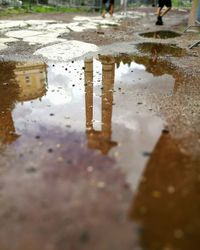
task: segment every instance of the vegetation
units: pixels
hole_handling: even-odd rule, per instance
[[[20,14],[31,13],[58,13],[69,12],[73,13],[80,12],[86,12],[90,10],[88,7],[85,7],[83,6],[79,8],[65,7],[55,6],[51,6],[36,4],[25,2],[26,3],[23,3],[22,7],[10,7],[4,8],[0,10],[0,16],[4,16]]]
[[[172,3],[173,7],[181,7],[190,8],[192,5],[192,1],[186,0],[188,1],[184,0],[172,0]]]
[[[37,0],[23,0],[23,4],[22,7],[8,7],[0,8],[0,16],[4,16],[20,14],[31,13],[60,13],[67,12],[71,13],[82,12],[87,12],[91,10],[91,8],[86,6],[76,7],[53,6],[45,4],[46,2],[47,4],[47,0],[40,0],[40,3],[44,3],[42,4],[37,4]],[[173,7],[191,7],[191,1],[189,0],[172,0],[172,3]],[[145,1],[138,0],[134,0],[131,2],[129,2],[128,7],[139,7]],[[147,1],[146,3],[149,7],[150,3]],[[117,9],[117,6],[115,6],[115,9]],[[82,4],[84,3],[82,0]]]

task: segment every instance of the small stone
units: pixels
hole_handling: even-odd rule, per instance
[[[166,134],[170,132],[169,131],[167,128],[164,128],[162,131],[162,133]]]
[[[152,192],[152,196],[155,198],[160,198],[161,194],[162,193],[156,190]]]
[[[142,155],[146,157],[147,157],[151,156],[151,152],[143,152]]]
[[[175,191],[175,187],[173,186],[169,186],[167,189],[168,193],[173,194]]]
[[[180,229],[176,229],[174,232],[174,237],[177,239],[181,239],[182,238],[184,234],[182,230]]]
[[[105,187],[105,183],[101,181],[97,183],[97,187],[101,189],[103,189]]]
[[[58,163],[59,162],[63,162],[63,156],[62,158],[61,156],[57,158]]]
[[[93,167],[92,166],[88,166],[87,169],[88,172],[92,172],[93,171]]]
[[[80,240],[83,244],[84,243],[88,242],[90,237],[89,236],[89,232],[88,231],[84,231],[82,232],[81,232],[80,236]]]
[[[34,167],[32,166],[28,168],[27,167],[26,172],[30,173],[34,173],[38,170]]]
[[[50,147],[48,150],[49,153],[52,153],[53,151],[52,147],[51,149]]]

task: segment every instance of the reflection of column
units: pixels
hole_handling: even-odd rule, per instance
[[[85,92],[86,118],[86,122],[88,145],[89,148],[100,149],[103,154],[107,154],[112,147],[116,146],[116,142],[111,141],[112,129],[111,130],[112,114],[113,93],[112,89],[114,84],[114,77],[115,63],[113,58],[107,57],[101,57],[100,60],[102,62],[103,66],[102,83],[103,81],[102,98],[102,124],[101,131],[97,131],[93,129],[93,63],[92,59],[85,61]]]
[[[102,57],[100,59],[102,63],[102,81],[103,85],[102,94],[102,135],[105,141],[106,140],[110,140],[112,131],[111,132],[112,117],[112,113],[113,95],[114,77],[115,63],[114,58],[110,58]]]
[[[130,216],[134,221],[138,221],[142,227],[141,234],[141,248],[152,250],[159,249],[166,249],[197,250],[196,246],[200,245],[200,219],[199,215],[200,201],[199,190],[200,192],[199,171],[199,160],[193,160],[192,157],[180,152],[177,141],[170,136],[170,134],[163,134],[157,144],[147,165],[137,193],[130,210]]]
[[[86,126],[87,130],[89,130],[93,129],[93,59],[86,59],[84,63],[85,65],[85,100],[86,118]]]

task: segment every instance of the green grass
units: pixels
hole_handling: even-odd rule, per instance
[[[49,13],[66,12],[70,12],[72,13],[77,12],[88,11],[89,9],[85,7],[77,8],[61,7],[57,6],[57,7],[52,6],[38,5],[31,5],[31,7],[30,9],[28,5],[28,4],[23,7],[26,8],[28,11],[29,9],[32,11],[30,12],[37,13]]]
[[[189,8],[193,5],[192,4],[190,1],[182,1],[181,3],[181,0],[172,0],[172,5],[173,7],[177,7],[182,8],[180,7]]]
[[[90,11],[90,9],[86,7],[74,8],[61,7],[57,6],[57,7],[52,6],[40,5],[33,4],[29,5],[26,1],[21,8],[14,7],[4,8],[4,9],[0,11],[0,16],[5,16],[21,14],[32,13],[62,13],[66,12],[71,13],[82,12],[86,12]]]

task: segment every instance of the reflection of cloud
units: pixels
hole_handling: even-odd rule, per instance
[[[141,64],[138,64],[134,62],[131,63],[130,66],[128,64],[124,64],[121,62],[117,71],[116,72],[116,79],[120,79],[121,78],[125,75],[130,73],[131,71],[140,70],[138,71],[143,70],[143,71],[145,70],[145,66]]]
[[[145,166],[149,158],[143,156],[143,152],[152,152],[160,136],[164,123],[159,117],[148,115],[150,114],[143,114],[143,116],[133,116],[130,111],[127,115],[122,116],[118,119],[119,113],[114,112],[115,116],[113,118],[114,121],[113,126],[113,139],[119,142],[120,146],[115,151],[114,149],[112,153],[115,157],[116,151],[117,153],[118,166],[122,168],[123,173],[125,173],[126,178],[132,189],[132,190],[136,190],[138,185]],[[128,125],[126,124],[129,120]]]
[[[120,65],[115,74],[115,85],[121,83],[119,82],[123,82],[123,84],[130,85],[144,85],[148,86],[156,91],[162,91],[163,94],[169,93],[174,87],[175,80],[171,75],[165,74],[155,77],[153,74],[146,71],[146,67],[143,65],[132,62],[129,68],[128,64],[124,64],[120,63]]]
[[[51,104],[56,105],[61,105],[66,104],[71,102],[72,98],[72,90],[66,86],[64,86],[59,88],[53,87],[55,86],[50,86],[48,90],[48,95],[46,99],[48,99]]]

